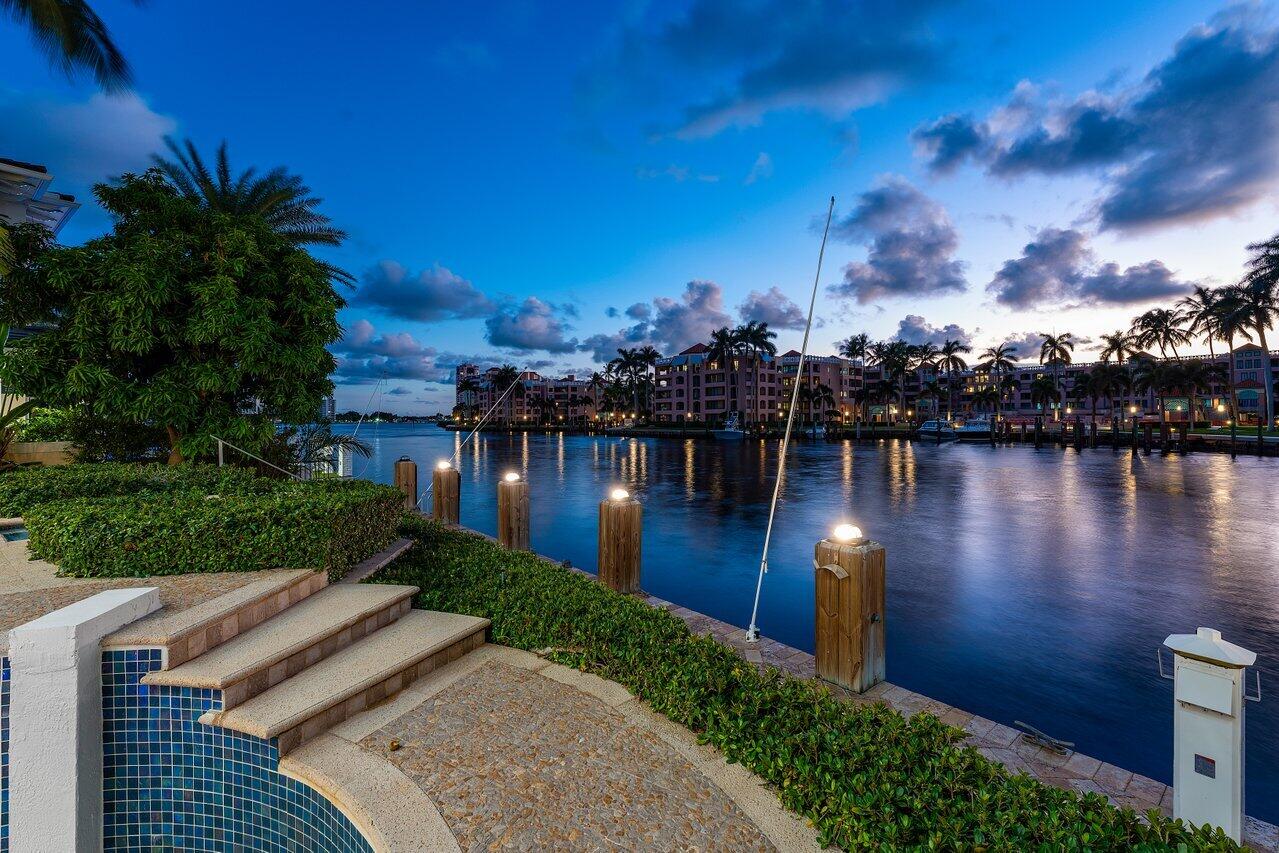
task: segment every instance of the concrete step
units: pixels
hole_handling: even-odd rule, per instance
[[[327,572],[307,570],[286,570],[271,573],[266,577],[185,610],[171,611],[165,609],[132,624],[106,638],[102,644],[104,648],[159,647],[165,650],[164,669],[175,668],[241,635],[326,587],[328,583]]]
[[[471,616],[413,609],[397,621],[232,709],[205,713],[199,721],[266,739],[277,738],[281,756],[334,725],[394,695],[416,680],[482,645],[489,620]]]
[[[327,587],[236,638],[177,667],[150,673],[143,678],[144,684],[216,689],[223,692],[223,711],[233,708],[399,619],[408,612],[417,587],[385,585],[338,585]]]

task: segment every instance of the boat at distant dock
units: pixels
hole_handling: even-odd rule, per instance
[[[937,440],[940,436],[940,440],[947,441],[956,439],[956,428],[954,422],[933,419],[922,423],[916,432],[918,438]]]
[[[955,429],[955,437],[961,441],[990,441],[994,425],[990,415],[977,415],[967,419]]]
[[[738,415],[734,412],[727,417],[722,428],[712,430],[712,434],[715,439],[732,441],[743,440],[745,437],[745,431],[741,429]]]

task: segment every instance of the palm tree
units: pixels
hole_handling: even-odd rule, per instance
[[[652,373],[658,360],[661,360],[661,353],[649,344],[637,349],[635,356],[639,372],[637,381],[644,403],[643,407],[644,419],[648,421],[651,397],[651,390],[653,386]],[[639,418],[640,410],[637,404],[636,415]]]
[[[1274,404],[1275,384],[1274,372],[1265,330],[1273,328],[1274,322],[1279,315],[1279,234],[1264,243],[1252,244],[1247,248],[1254,254],[1248,263],[1249,269],[1243,280],[1243,291],[1252,330],[1257,333],[1262,352],[1265,381],[1266,419],[1266,430],[1274,426],[1275,408]]]
[[[1059,335],[1053,334],[1043,335],[1043,340],[1040,351],[1040,365],[1047,365],[1053,369],[1055,379],[1059,390],[1058,403],[1061,396],[1061,369],[1072,362],[1072,353],[1075,345],[1070,332],[1065,332]],[[1060,419],[1060,413],[1059,408],[1055,414],[1055,419]]]
[[[940,399],[943,394],[947,394],[947,388],[948,382],[940,379],[933,379],[924,383],[921,389],[921,398],[926,399],[931,399],[933,402],[933,415],[937,416],[940,406]]]
[[[993,386],[983,385],[975,391],[972,396],[972,405],[977,409],[988,407],[993,411],[997,412],[999,407],[999,393]]]
[[[759,367],[762,360],[761,356],[765,354],[773,358],[777,352],[777,346],[772,342],[777,336],[776,332],[770,331],[766,322],[751,321],[737,329],[738,339],[748,350],[751,357],[753,370],[753,386],[751,400],[751,415],[748,421],[757,420],[760,397],[759,384]]]
[[[597,415],[600,410],[599,398],[600,392],[608,386],[609,382],[608,378],[599,372],[595,370],[588,381],[587,386],[591,393],[591,399],[592,407]]]
[[[1211,289],[1202,285],[1195,285],[1191,294],[1180,300],[1176,305],[1182,310],[1187,326],[1186,330],[1190,335],[1204,337],[1208,346],[1210,358],[1215,360],[1214,340],[1215,336],[1212,332],[1212,322],[1214,305],[1219,296],[1220,291]]]
[[[842,357],[860,362],[860,371],[859,394],[855,396],[855,418],[859,426],[863,416],[862,407],[866,398],[866,371],[868,351],[871,342],[869,336],[864,332],[851,336],[838,344],[838,352]]]
[[[1240,286],[1223,288],[1215,301],[1211,323],[1214,336],[1227,343],[1228,356],[1226,376],[1227,390],[1231,407],[1231,422],[1238,425],[1238,407],[1234,384],[1235,368],[1234,340],[1241,337],[1246,341],[1251,341],[1250,323],[1251,316],[1248,307],[1248,301]]]
[[[1112,358],[1120,365],[1124,365],[1138,354],[1140,346],[1136,335],[1130,331],[1117,330],[1108,334],[1100,335],[1103,345],[1098,356],[1103,363],[1108,363]],[[1129,390],[1132,383],[1127,383]],[[1127,403],[1126,397],[1123,402]]]
[[[885,378],[892,382],[899,398],[899,413],[905,413],[905,379],[915,357],[916,348],[904,341],[894,340],[873,345],[878,351],[877,359],[881,366]]]
[[[174,159],[153,155],[154,163],[173,187],[185,197],[213,210],[233,214],[261,216],[279,234],[297,245],[319,245],[338,246],[346,239],[346,233],[332,225],[329,218],[316,210],[323,200],[313,195],[300,176],[289,173],[284,167],[278,167],[262,175],[252,167],[234,176],[232,172],[225,140],[218,149],[212,170],[189,139],[181,146],[172,138],[166,137],[165,142]]]
[[[1180,378],[1177,366],[1166,362],[1143,358],[1137,360],[1133,373],[1134,388],[1143,393],[1153,393],[1157,397],[1161,423],[1167,423],[1166,398],[1169,393],[1176,388]]]
[[[1031,403],[1041,408],[1050,407],[1060,402],[1061,392],[1059,385],[1052,377],[1044,376],[1037,376],[1029,385]]]
[[[1199,394],[1210,394],[1214,384],[1225,382],[1225,367],[1217,363],[1200,360],[1184,362],[1180,367],[1179,384],[1182,391],[1187,395],[1188,401],[1190,426],[1194,429]]]
[[[1001,344],[987,349],[979,356],[983,360],[978,367],[995,377],[996,385],[1002,388],[1004,375],[1013,371],[1015,366],[1012,360],[1016,355],[1016,348],[1007,344]],[[995,414],[997,421],[1001,414],[999,401],[997,398]]]
[[[939,370],[944,371],[947,377],[946,385],[948,390],[948,420],[953,417],[954,401],[954,391],[958,374],[966,370],[968,366],[961,353],[971,353],[972,347],[960,341],[947,339],[940,348],[936,362]]]
[[[708,355],[708,360],[718,365],[724,372],[726,392],[731,398],[731,388],[736,378],[736,372],[734,368],[734,361],[741,348],[741,340],[735,332],[727,327],[722,327],[712,332]]]
[[[1154,308],[1135,318],[1133,322],[1133,330],[1140,345],[1144,347],[1157,346],[1165,358],[1170,348],[1174,358],[1180,362],[1180,356],[1177,350],[1177,345],[1186,346],[1192,342],[1192,335],[1181,327],[1187,323],[1187,315],[1179,309]]]
[[[506,396],[504,408],[506,424],[512,423],[512,400],[516,393],[513,386],[520,385],[520,373],[517,368],[509,364],[503,364],[492,376],[492,384],[499,399],[505,394]],[[511,389],[509,394],[505,393]]]
[[[53,64],[70,76],[81,70],[90,72],[98,85],[109,92],[127,89],[132,83],[132,73],[127,62],[115,44],[103,21],[84,0],[0,0],[0,9],[8,12],[10,17],[27,27],[37,45]],[[134,0],[135,5],[142,5],[143,0]]]

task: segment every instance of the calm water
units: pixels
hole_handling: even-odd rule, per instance
[[[1129,457],[1128,452],[895,443],[801,443],[793,447],[758,621],[765,635],[813,651],[813,544],[838,521],[850,520],[888,548],[888,678],[893,682],[1006,724],[1021,719],[1085,752],[1163,781],[1171,781],[1172,684],[1157,677],[1155,652],[1166,635],[1208,625],[1258,654],[1265,701],[1248,704],[1247,812],[1266,820],[1279,821],[1279,509],[1279,460],[1215,455]],[[518,470],[531,482],[533,548],[592,571],[596,563],[596,504],[615,484],[625,486],[645,504],[643,588],[656,595],[741,626],[747,625],[777,458],[778,443],[723,444],[665,439],[614,439],[536,434],[481,436],[461,454],[463,523],[492,534],[496,528],[495,483],[506,470]],[[371,461],[356,460],[356,474],[390,483],[394,461],[404,454],[419,462],[424,489],[434,460],[449,456],[462,438],[432,425],[363,425],[360,433],[376,450]]]

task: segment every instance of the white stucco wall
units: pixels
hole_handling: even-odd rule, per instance
[[[10,685],[10,837],[12,853],[34,853],[38,851],[72,851],[90,853],[101,850],[103,769],[100,642],[105,636],[160,607],[157,587],[105,591],[9,631]]]

